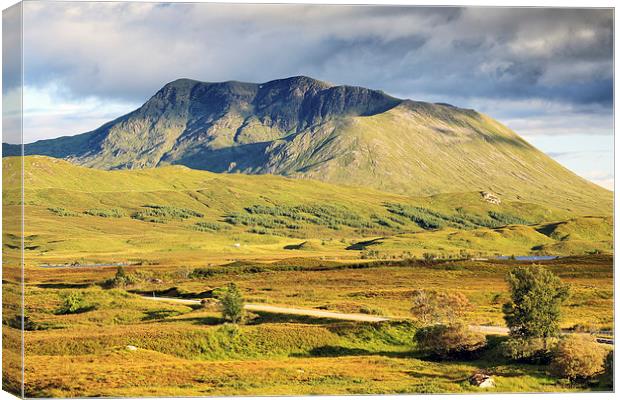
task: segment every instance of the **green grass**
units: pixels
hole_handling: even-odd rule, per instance
[[[219,314],[198,308],[148,301],[120,290],[102,290],[95,286],[76,289],[53,289],[30,284],[27,288],[28,309],[32,319],[40,323],[55,324],[53,329],[26,332],[27,392],[29,396],[51,396],[137,395],[157,394],[194,395],[208,393],[212,395],[254,394],[435,393],[488,392],[470,386],[465,380],[473,373],[483,369],[494,375],[497,385],[491,392],[554,391],[571,391],[593,389],[580,386],[567,386],[546,372],[546,367],[511,363],[496,354],[497,338],[490,338],[490,346],[479,360],[438,362],[425,359],[424,354],[418,353],[413,339],[416,329],[415,324],[405,321],[374,323],[358,323],[269,314],[252,315],[246,324],[237,327],[224,324]],[[60,315],[53,312],[59,300],[57,292],[75,290],[91,303],[98,304],[96,309],[78,314]],[[9,340],[14,330],[5,326],[5,340]],[[128,344],[139,348],[134,352],[124,349]]]
[[[140,169],[165,164],[179,164],[212,171],[259,174],[271,173],[298,178],[319,180],[339,185],[355,185],[417,197],[445,193],[489,191],[498,194],[505,201],[522,201],[561,209],[577,214],[610,214],[613,201],[612,193],[574,174],[531,145],[498,121],[472,110],[452,106],[397,99],[383,93],[362,88],[334,87],[310,78],[302,77],[264,85],[235,82],[220,83],[214,91],[207,88],[212,84],[188,80],[178,80],[171,84],[175,91],[174,100],[160,92],[139,109],[106,124],[97,130],[80,135],[43,141],[25,146],[26,154],[39,154],[71,159],[86,166],[104,169]],[[210,120],[210,134],[202,141],[193,141],[184,134],[189,123]],[[298,92],[321,105],[321,113],[300,112],[300,104],[281,94]],[[212,101],[228,105],[215,115],[200,105]],[[7,145],[5,154],[14,154],[18,147]],[[213,91],[224,97],[212,98]],[[346,103],[341,101],[343,95],[347,96]]]
[[[546,253],[578,256],[543,262],[573,288],[562,318],[562,327],[613,328],[612,218],[608,216],[579,216],[565,210],[526,202],[505,200],[499,205],[486,203],[479,192],[456,193],[414,198],[359,188],[271,176],[222,175],[176,167],[131,171],[98,171],[43,157],[27,157],[25,210],[26,314],[30,329],[26,331],[26,392],[32,396],[89,396],[314,394],[479,392],[463,381],[478,369],[490,369],[497,378],[497,391],[573,391],[585,388],[566,386],[547,374],[545,367],[511,364],[491,356],[472,362],[433,362],[415,352],[415,325],[408,321],[367,324],[268,314],[251,315],[247,324],[238,328],[223,325],[218,311],[151,301],[128,292],[196,298],[211,297],[230,282],[235,282],[249,302],[408,318],[412,290],[429,288],[462,292],[473,305],[465,320],[478,324],[502,324],[501,304],[506,300],[505,274],[517,261],[473,261],[471,256]],[[18,179],[6,174],[3,202],[5,247],[3,340],[9,344],[19,343],[15,322],[21,318],[19,285],[21,270],[14,264],[21,239],[14,216],[21,210]],[[117,267],[90,267],[86,264],[129,262],[125,272],[133,278],[124,289],[104,289],[104,282],[115,276]],[[19,354],[4,351],[7,387],[18,387]],[[66,292],[79,294],[78,312],[60,313]],[[79,268],[39,268],[45,264],[81,264]],[[431,262],[421,259],[426,252],[445,259]],[[140,348],[135,353],[124,349],[129,344]],[[17,160],[4,158],[5,168]]]
[[[25,157],[26,206],[27,226],[33,234],[27,245],[26,264],[62,263],[80,260],[87,262],[113,262],[143,260],[158,262],[173,260],[190,263],[251,257],[282,258],[303,251],[320,257],[359,258],[362,251],[371,250],[378,252],[378,258],[421,257],[425,253],[458,256],[463,253],[474,255],[549,253],[554,254],[579,254],[611,251],[611,219],[607,217],[577,217],[563,210],[517,201],[503,201],[499,205],[487,203],[479,192],[447,194],[414,198],[385,193],[358,187],[338,187],[320,182],[268,176],[225,175],[174,167],[132,171],[102,171],[78,167],[63,161],[42,157]],[[11,215],[18,210],[19,181],[8,175],[3,196],[6,214]],[[3,158],[6,171],[18,159]],[[528,221],[528,226],[511,224]]]

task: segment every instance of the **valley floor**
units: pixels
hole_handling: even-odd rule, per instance
[[[508,299],[504,276],[515,265],[523,265],[526,261],[452,261],[440,262],[366,261],[343,263],[306,259],[291,259],[268,263],[249,261],[194,270],[172,265],[126,266],[126,272],[138,278],[134,284],[124,288],[106,289],[100,283],[114,276],[116,267],[54,269],[28,268],[26,291],[27,314],[25,387],[27,397],[263,395],[474,392],[478,391],[517,392],[609,390],[608,381],[590,387],[566,385],[549,374],[545,366],[510,363],[498,354],[497,345],[504,338],[488,334],[489,347],[478,361],[433,361],[417,351],[413,338],[416,327],[409,314],[411,291],[424,288],[463,292],[473,305],[465,320],[472,324],[503,326],[501,304]],[[564,329],[607,331],[613,328],[613,261],[611,256],[583,256],[540,262],[572,286],[572,295],[565,306],[562,323]],[[184,299],[207,298],[230,281],[238,284],[248,303],[270,307],[287,306],[331,312],[364,314],[370,317],[393,316],[394,320],[377,322],[330,319],[322,315],[296,315],[265,312],[259,307],[251,311],[247,323],[239,326],[224,324],[217,310],[195,304],[152,301],[141,296],[167,296]],[[74,314],[58,315],[61,293],[79,292],[88,306]],[[481,369],[495,376],[496,388],[479,389],[468,384],[467,378]],[[19,341],[19,331],[4,323],[3,334],[4,342]],[[19,295],[16,287],[5,281],[5,297]],[[5,384],[20,379],[10,367],[4,375]],[[7,353],[4,359],[16,365],[17,354]],[[126,346],[137,346],[137,351],[128,350]]]

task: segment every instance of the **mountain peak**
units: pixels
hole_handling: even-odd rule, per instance
[[[192,79],[186,78],[179,78],[165,84],[158,92],[176,89],[175,90],[188,88],[200,83],[205,83],[200,81]]]
[[[446,192],[483,191],[496,193],[506,200],[523,198],[529,201],[582,210],[600,209],[592,204],[610,204],[610,194],[569,172],[498,122],[474,111],[443,104],[434,104],[394,98],[381,91],[357,86],[336,85],[306,76],[293,76],[261,83],[250,83],[237,81],[207,82],[184,78],[169,82],[141,107],[94,130],[80,135],[43,141],[25,146],[25,154],[38,154],[64,158],[81,165],[104,169],[133,169],[175,164],[217,172],[239,172],[249,174],[273,174],[322,180],[327,182],[370,187],[390,192],[411,195],[425,195]],[[4,154],[20,153],[19,147],[3,146]],[[552,199],[572,199],[566,205]]]
[[[260,84],[261,87],[270,86],[278,86],[301,87],[313,87],[317,88],[326,89],[336,85],[310,77],[301,75],[299,76],[295,76],[279,79],[273,80]]]
[[[179,78],[165,84],[160,90],[168,88],[173,88],[177,89],[190,87],[198,84],[205,85],[230,86],[241,85],[253,85],[261,88],[278,86],[282,87],[286,86],[293,87],[318,87],[324,89],[335,86],[334,84],[316,79],[308,76],[300,75],[280,79],[276,79],[261,83],[255,83],[233,80],[222,81],[214,82],[204,81],[188,78]]]

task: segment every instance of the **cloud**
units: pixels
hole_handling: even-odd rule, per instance
[[[262,82],[289,76],[306,75],[339,84],[348,84],[380,89],[399,97],[448,103],[478,110],[496,118],[584,177],[593,169],[611,171],[613,160],[612,148],[604,155],[583,154],[569,157],[560,153],[579,151],[589,141],[607,146],[613,131],[613,9],[441,7],[213,4],[199,3],[63,2],[24,2],[25,132],[26,141],[92,130],[104,122],[134,109],[168,82],[183,77],[207,81],[236,80]],[[20,83],[5,78],[5,96]],[[607,185],[611,177],[590,177]]]
[[[39,139],[78,134],[89,131],[140,106],[138,103],[122,102],[107,102],[97,97],[89,96],[78,99],[66,98],[61,94],[63,90],[55,85],[51,84],[43,88],[26,86],[23,91],[24,103],[29,105],[23,114],[23,139],[25,143],[33,142]]]
[[[585,178],[601,186],[610,190],[614,189],[614,175],[604,171],[599,171],[595,170],[593,171],[588,171],[582,176]]]
[[[589,9],[426,8],[422,7],[196,4],[120,3],[33,3],[24,4],[26,80],[29,85],[43,85],[57,80],[75,96],[89,95],[134,101],[143,100],[164,84],[181,76],[210,81],[241,80],[260,82],[302,73],[333,82],[362,85],[392,91],[424,92],[448,96],[499,98],[521,98],[542,97],[568,103],[611,104],[613,14],[611,10]]]
[[[549,156],[556,159],[563,158],[572,158],[586,155],[603,154],[610,152],[607,150],[599,150],[597,151],[563,151],[553,152],[553,151],[545,153]]]

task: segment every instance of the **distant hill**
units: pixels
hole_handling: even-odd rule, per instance
[[[66,159],[79,165],[101,169],[138,169],[174,164],[216,172],[255,174],[272,174],[321,180],[326,182],[369,187],[389,192],[417,196],[451,192],[491,191],[506,199],[521,200],[564,209],[577,214],[612,214],[612,193],[579,177],[554,161],[497,121],[473,110],[463,109],[446,104],[434,104],[398,99],[379,91],[359,87],[338,86],[301,76],[258,84],[238,82],[211,83],[180,79],[167,84],[140,108],[105,124],[96,130],[75,136],[39,141],[25,146],[26,155],[37,154]],[[16,155],[19,148],[3,144],[3,155]]]
[[[612,252],[613,217],[575,217],[567,211],[526,202],[502,200],[499,204],[481,192],[463,192],[421,197],[410,197],[377,191],[369,188],[329,184],[313,180],[295,179],[269,175],[219,174],[176,166],[137,170],[105,171],[77,166],[65,161],[42,156],[27,156],[24,160],[26,231],[25,243],[27,264],[63,262],[85,258],[93,262],[116,261],[120,258],[166,260],[200,259],[204,257],[233,258],[241,254],[259,257],[291,257],[298,253],[357,258],[361,252],[377,250],[383,255],[402,257],[403,253],[421,257],[424,252],[447,255],[476,254],[582,254],[590,252]],[[7,217],[21,206],[21,178],[15,171],[20,160],[16,157],[3,158],[3,208]],[[5,246],[17,246],[19,227],[8,224],[4,238]]]

